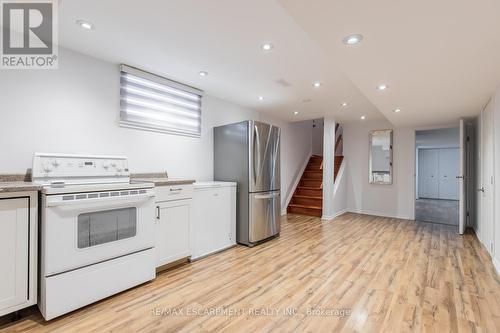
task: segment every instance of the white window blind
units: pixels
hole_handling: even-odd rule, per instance
[[[120,93],[121,97],[120,126],[175,134],[199,137],[201,133],[201,107],[202,91],[132,67],[121,65],[121,88]]]

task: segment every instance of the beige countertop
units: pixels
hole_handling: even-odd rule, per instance
[[[161,172],[151,173],[141,173],[131,174],[131,182],[147,182],[154,183],[155,186],[167,186],[184,185],[188,185],[193,184],[196,180],[180,179],[176,179],[168,177],[168,173],[165,171]]]
[[[0,193],[13,192],[34,191],[38,191],[42,189],[42,186],[27,180],[31,177],[29,175],[15,174],[7,174],[1,175],[0,173]],[[160,173],[132,174],[131,183],[138,182],[147,182],[152,183],[156,186],[164,186],[187,185],[193,184],[195,180],[169,178],[166,172]]]
[[[37,191],[42,190],[42,186],[31,182],[19,181],[0,181],[0,193],[13,192],[33,191]],[[175,179],[167,178],[134,178],[130,183],[139,182],[145,182],[154,183],[155,186],[165,186],[186,185],[194,184],[194,180]]]
[[[42,187],[39,185],[31,182],[19,181],[0,181],[0,193],[13,192],[35,191],[39,191]]]
[[[176,179],[169,178],[163,177],[146,177],[144,178],[134,178],[130,181],[133,182],[149,182],[154,183],[155,186],[167,186],[184,185],[188,185],[193,184],[196,180]]]

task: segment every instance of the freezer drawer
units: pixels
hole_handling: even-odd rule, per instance
[[[280,232],[280,215],[281,209],[279,189],[278,191],[255,193],[250,193],[249,202],[249,241],[252,243],[258,242],[275,235]]]

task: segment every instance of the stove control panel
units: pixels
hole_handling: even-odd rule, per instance
[[[33,163],[32,175],[34,181],[39,181],[46,182],[56,179],[62,182],[75,183],[88,183],[94,180],[103,180],[103,178],[109,178],[118,181],[125,181],[129,179],[130,175],[127,158],[120,156],[80,155],[72,154],[59,154],[35,153]]]

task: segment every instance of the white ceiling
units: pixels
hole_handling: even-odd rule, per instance
[[[487,102],[500,82],[500,0],[424,0],[412,1],[390,0],[367,1],[357,0],[315,0],[313,4],[300,0],[279,0],[282,5],[317,43],[365,96],[395,125],[427,126],[456,122],[459,117],[477,115]],[[347,47],[338,41],[350,33],[361,33],[365,37],[362,44],[352,47]],[[382,83],[389,84],[389,89],[382,93],[375,88]],[[394,108],[401,108],[402,112],[394,113]]]
[[[209,94],[289,120],[311,119],[333,114],[340,122],[358,121],[363,114],[368,119],[385,117],[396,125],[426,126],[455,122],[459,117],[477,114],[500,81],[500,0],[422,0],[413,2],[393,0],[366,1],[356,0],[279,0],[210,0],[144,0],[140,1],[108,0],[62,0],[60,7],[60,44],[68,48],[116,63],[126,63],[201,88]],[[366,36],[362,44],[350,48],[341,43],[342,38],[349,33],[360,33]],[[87,20],[95,24],[95,31],[85,31],[74,23],[79,19]],[[276,47],[269,53],[261,52],[260,45],[269,41]],[[386,83],[391,87],[383,94],[375,89],[379,83]],[[316,79],[324,83],[319,89],[311,86]],[[277,84],[277,80],[284,80],[292,86],[287,87]],[[203,69],[210,74],[202,78],[197,73]],[[399,106],[403,111],[396,114],[391,111]],[[265,96],[264,101],[259,101],[257,96]],[[340,106],[345,100],[347,107]]]
[[[71,49],[116,63],[123,63],[138,67],[202,89],[210,94],[256,110],[268,112],[282,119],[293,120],[311,119],[335,113],[340,121],[359,120],[361,115],[371,118],[382,118],[381,114],[342,73],[335,68],[320,49],[275,1],[261,0],[167,0],[143,0],[139,1],[109,0],[63,0],[59,8],[60,32],[60,44]],[[85,31],[74,23],[80,19],[87,20],[95,24],[95,31]],[[271,42],[275,47],[271,52],[265,53],[260,49],[264,42]],[[316,79],[325,84],[318,89],[311,86]],[[202,78],[197,74],[202,70],[209,71],[209,76]],[[276,82],[281,79],[289,83],[291,87],[284,87]],[[350,103],[347,108],[340,107],[343,101]],[[259,101],[257,96],[265,96],[264,101]],[[299,111],[298,115],[292,114],[295,110]],[[305,98],[312,101],[304,103]]]

